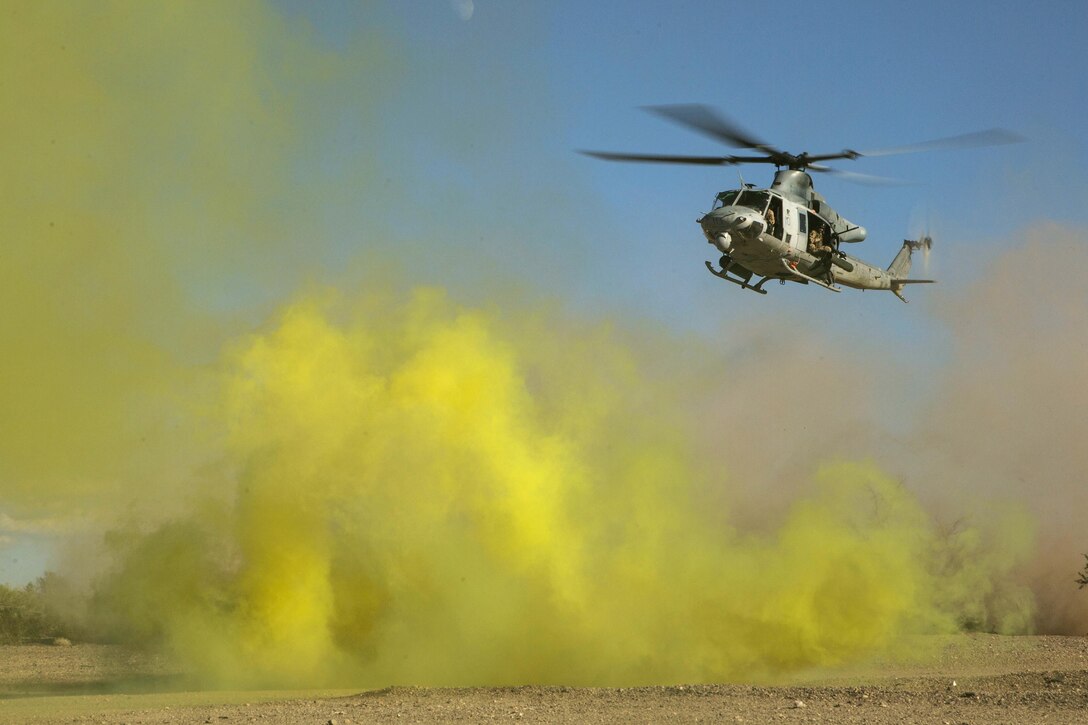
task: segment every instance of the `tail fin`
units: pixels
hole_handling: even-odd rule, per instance
[[[903,245],[891,263],[888,268],[889,275],[894,279],[902,279],[907,277],[911,268],[912,254],[913,250],[919,247],[920,243],[905,239]]]
[[[891,279],[891,291],[904,302],[906,301],[902,294],[902,287],[907,284],[932,283],[932,280],[907,279],[911,268],[912,254],[914,250],[921,249],[928,252],[932,245],[932,237],[926,236],[917,241],[905,240],[902,247],[887,269]]]

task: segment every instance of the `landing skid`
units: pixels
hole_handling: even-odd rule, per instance
[[[715,269],[710,261],[706,261],[705,264],[707,268],[714,276],[760,294],[767,294],[766,290],[762,289],[763,284],[770,278],[764,277],[754,285],[750,285],[746,279],[738,277],[734,277],[728,274],[728,266],[720,270]]]
[[[781,264],[787,274],[801,278],[836,293],[841,292],[841,288],[833,285],[801,272],[796,268],[790,265],[785,259],[780,259]]]

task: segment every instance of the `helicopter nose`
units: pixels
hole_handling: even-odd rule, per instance
[[[764,231],[765,225],[761,215],[755,210],[745,207],[728,206],[711,211],[698,221],[709,239],[722,233],[739,234],[745,236],[757,236]]]

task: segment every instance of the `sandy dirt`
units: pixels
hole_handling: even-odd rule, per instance
[[[492,721],[602,723],[606,722],[893,723],[1088,723],[1088,637],[1004,637],[993,635],[917,639],[915,650],[925,654],[911,662],[886,660],[834,671],[807,673],[787,684],[765,685],[718,684],[625,688],[532,687],[444,689],[394,688],[372,691],[305,691],[293,692],[187,691],[184,680],[163,660],[114,647],[90,645],[0,647],[0,723],[286,723],[469,722]]]

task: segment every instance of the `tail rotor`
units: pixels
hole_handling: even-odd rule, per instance
[[[911,240],[917,240],[911,251],[922,251],[922,272],[928,276],[930,260],[930,254],[933,242],[932,233],[932,220],[929,211],[922,207],[916,207],[912,212],[909,227]]]
[[[904,240],[905,245],[913,252],[921,250],[923,261],[923,270],[928,273],[929,265],[929,258],[933,243],[932,237],[927,234],[921,236],[918,240]]]

